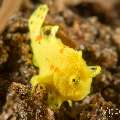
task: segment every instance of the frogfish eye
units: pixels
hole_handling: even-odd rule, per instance
[[[74,78],[73,77],[72,82],[77,85],[78,84],[80,83],[80,78]]]
[[[75,79],[72,79],[72,82],[75,82]]]

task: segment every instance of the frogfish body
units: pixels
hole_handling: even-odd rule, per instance
[[[99,74],[101,69],[99,66],[88,66],[85,61],[82,57],[82,51],[78,51],[63,44],[60,38],[56,37],[56,31],[57,33],[59,26],[43,25],[48,9],[47,5],[40,5],[31,16],[29,20],[29,28],[30,32],[31,44],[33,55],[33,64],[37,67],[39,68],[39,74],[32,77],[31,82],[33,90],[34,90],[35,86],[38,84],[44,85],[48,90],[48,104],[53,108],[59,108],[62,103],[62,102],[67,101],[70,103],[72,101],[77,101],[81,100],[90,93],[92,78]]]

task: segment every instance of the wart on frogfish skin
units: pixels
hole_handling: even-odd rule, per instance
[[[39,42],[39,43],[43,40],[43,36],[42,35],[38,35],[35,40]]]
[[[51,71],[52,70],[56,67],[55,66],[51,64],[50,67]]]
[[[63,53],[64,52],[64,48],[61,48],[60,51],[60,53]]]
[[[44,20],[46,15],[48,11],[48,9],[47,5],[40,5],[31,16],[29,20],[29,26],[31,42],[31,45],[33,53],[33,64],[40,69],[41,72],[37,75],[32,77],[31,82],[33,91],[35,90],[34,89],[37,84],[41,84],[45,86],[48,90],[48,103],[51,108],[55,109],[59,108],[61,104],[65,101],[67,101],[71,104],[71,101],[77,101],[81,100],[87,96],[90,92],[91,85],[93,76],[94,77],[101,72],[101,68],[98,66],[88,66],[82,56],[82,52],[81,51],[77,51],[70,47],[63,44],[61,40],[56,35],[57,29],[58,31],[58,26],[43,25]],[[45,31],[47,27],[50,33],[51,34],[46,34]],[[92,68],[97,68],[93,70]],[[42,44],[41,42],[42,39]]]

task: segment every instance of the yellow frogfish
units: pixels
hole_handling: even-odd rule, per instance
[[[77,101],[81,100],[87,96],[90,92],[91,84],[93,76],[94,77],[98,74],[100,73],[101,69],[99,66],[88,66],[82,56],[82,51],[78,51],[63,44],[61,40],[61,39],[56,36],[56,32],[57,32],[59,27],[56,24],[55,26],[49,25],[43,25],[48,9],[47,5],[40,5],[31,16],[28,23],[29,27],[30,34],[31,44],[33,55],[33,64],[37,67],[39,68],[39,74],[32,77],[31,82],[33,90],[37,84],[40,84],[44,86],[48,91],[48,103],[50,107],[55,108],[59,108],[61,104],[65,101],[67,101],[71,104],[71,101]]]

